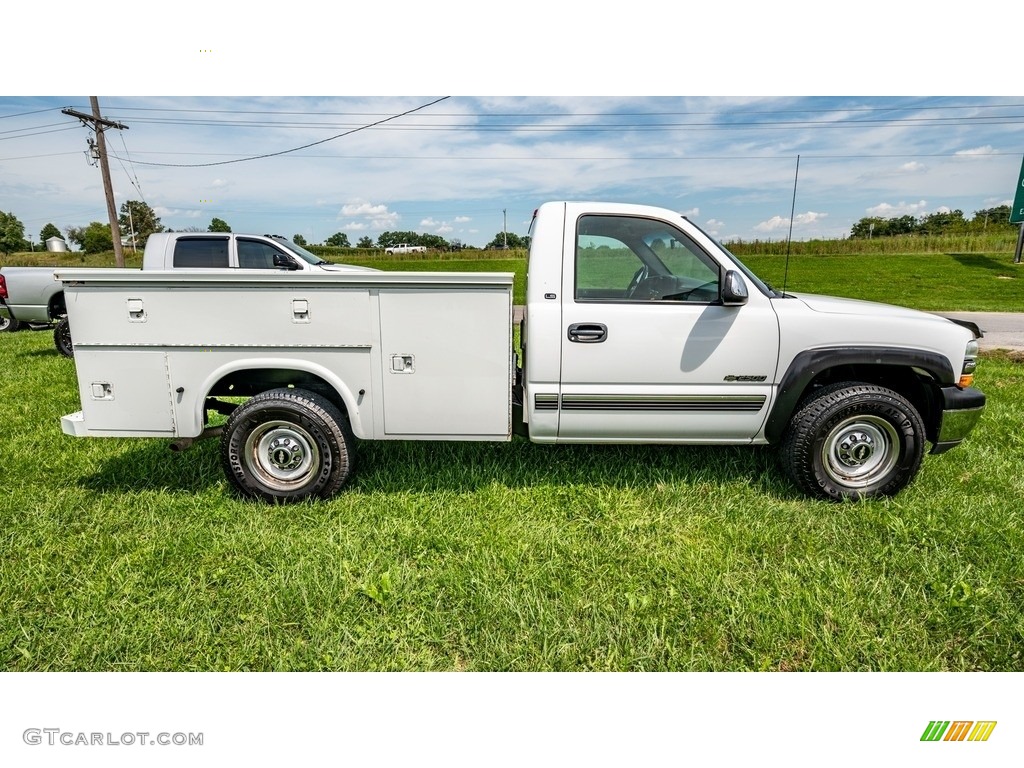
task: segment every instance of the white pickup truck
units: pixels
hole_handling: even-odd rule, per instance
[[[835,500],[894,494],[915,477],[927,446],[936,454],[960,444],[985,408],[985,396],[971,386],[979,347],[970,330],[942,317],[882,304],[777,292],[757,278],[725,248],[679,214],[661,208],[613,203],[546,202],[536,211],[531,229],[521,369],[512,348],[512,274],[498,273],[276,272],[59,270],[76,336],[76,362],[82,410],[61,419],[67,435],[177,438],[177,448],[201,437],[220,435],[222,464],[231,483],[243,494],[274,502],[331,496],[344,485],[354,466],[355,440],[509,440],[514,432],[539,443],[776,444],[784,470],[805,493]],[[226,424],[209,428],[209,411],[228,414]]]
[[[274,269],[299,272],[374,271],[370,268],[330,263],[283,237],[276,235],[254,235],[234,233],[164,233],[150,234],[143,256],[142,270],[165,270],[229,268],[242,270],[253,269]],[[0,331],[16,331],[23,324],[56,324],[54,331],[55,347],[65,356],[72,357],[74,348],[65,303],[63,287],[54,277],[55,267],[9,267],[0,271]]]
[[[427,249],[425,246],[419,246],[402,243],[394,246],[389,246],[385,248],[385,254],[389,255],[409,253],[425,253]]]

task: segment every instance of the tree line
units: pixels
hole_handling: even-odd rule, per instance
[[[152,207],[143,201],[130,200],[121,205],[118,221],[122,242],[142,248],[151,233],[175,231],[165,227]],[[63,232],[54,224],[48,223],[40,230],[38,242],[42,248],[50,237],[56,237],[74,244],[86,253],[98,253],[114,249],[110,224],[95,221],[83,226],[65,226]],[[354,248],[381,249],[404,244],[422,246],[434,250],[461,250],[464,246],[458,238],[447,240],[439,235],[409,231],[384,231],[376,240],[364,235],[355,244]],[[0,252],[5,254],[34,249],[34,241],[26,238],[24,225],[14,214],[0,211]],[[484,248],[526,248],[529,239],[512,233],[499,232]],[[231,226],[222,219],[214,217],[206,228],[188,227],[178,231],[191,232],[232,232]],[[349,248],[353,247],[346,232],[337,232],[325,239],[323,245]],[[291,240],[301,246],[312,245],[300,234],[294,234]]]
[[[971,219],[967,219],[961,209],[945,212],[938,212],[918,217],[907,215],[895,217],[865,217],[856,222],[851,229],[850,237],[863,239],[909,235],[921,235],[925,236],[994,233],[1016,230],[1017,225],[1009,222],[1011,210],[1009,205],[1002,205],[976,211]]]

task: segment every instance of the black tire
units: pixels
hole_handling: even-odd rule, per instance
[[[800,489],[811,495],[838,501],[893,495],[913,480],[921,466],[926,438],[923,421],[914,406],[898,393],[880,386],[845,381],[825,387],[801,407],[793,417],[780,446],[780,457],[784,470]]]
[[[221,460],[227,477],[241,494],[273,503],[290,503],[313,497],[327,498],[336,493],[348,479],[353,469],[353,440],[347,420],[336,405],[321,395],[304,390],[283,388],[268,391],[255,396],[234,410],[227,421],[221,443]]]
[[[4,332],[13,333],[20,329],[21,325],[21,322],[15,318],[11,317],[6,317],[0,316],[0,332]]]
[[[74,358],[74,353],[73,344],[69,322],[67,317],[62,317],[54,329],[54,342],[57,349],[61,355],[70,358]]]

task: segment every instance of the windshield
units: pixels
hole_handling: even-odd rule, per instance
[[[320,257],[306,250],[293,242],[282,236],[276,235],[266,235],[284,247],[303,260],[311,264],[316,265],[330,263]]]

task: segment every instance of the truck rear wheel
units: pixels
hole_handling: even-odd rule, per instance
[[[64,317],[59,320],[54,330],[54,339],[55,345],[60,354],[66,357],[70,358],[74,357],[73,345],[68,317]]]
[[[12,317],[6,317],[0,316],[0,332],[16,332],[21,326],[21,322]]]
[[[808,494],[835,500],[862,499],[895,494],[916,476],[923,459],[925,431],[922,419],[912,404],[896,392],[876,385],[845,382],[825,387],[796,412],[782,441],[780,455],[784,470],[799,487]]]
[[[221,444],[221,457],[226,476],[241,494],[267,501],[286,503],[313,497],[329,497],[338,491],[350,476],[353,465],[352,439],[347,421],[337,406],[321,395],[301,389],[275,389],[256,395],[232,412],[226,424]]]

